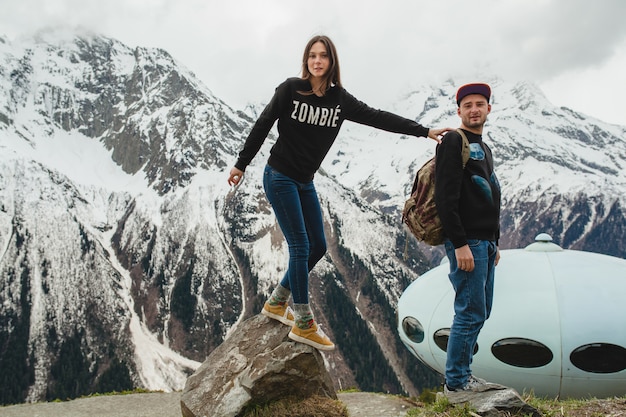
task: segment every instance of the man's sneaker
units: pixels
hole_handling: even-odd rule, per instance
[[[448,386],[447,383],[444,383],[444,389],[443,391],[445,395],[449,395],[451,393],[457,392],[461,392],[462,390],[462,388],[457,388],[455,389]]]
[[[334,350],[335,346],[316,323],[313,323],[313,326],[309,329],[301,329],[297,326],[293,326],[291,331],[288,336],[292,340],[309,345],[319,350],[327,351]]]
[[[282,305],[278,305],[272,306],[266,301],[262,310],[261,313],[266,316],[279,321],[284,324],[290,326],[295,326],[295,318],[292,310],[287,303]]]
[[[444,384],[444,394],[448,394],[454,392],[461,392],[465,391],[478,392],[486,391],[486,390],[498,387],[500,386],[497,384],[493,384],[488,382],[483,379],[470,375],[467,382],[465,386],[457,388],[451,388],[446,384]]]

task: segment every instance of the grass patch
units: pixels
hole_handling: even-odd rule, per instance
[[[123,395],[137,394],[144,393],[161,393],[164,391],[159,391],[149,390],[142,388],[135,388],[131,390],[113,391],[102,393],[98,392],[92,393],[75,398],[70,398],[64,399],[56,398],[49,401],[50,402],[56,403],[72,401],[78,399],[106,396]]]
[[[606,399],[560,399],[539,398],[531,394],[526,394],[521,396],[525,402],[535,408],[545,417],[609,417],[626,416],[626,396]],[[424,401],[420,395],[420,400],[415,408],[408,410],[407,417],[477,417],[476,410],[466,403],[454,406],[443,396],[436,397],[434,402]],[[527,413],[520,412],[505,414],[510,417],[528,417]]]
[[[524,401],[536,408],[546,417],[610,417],[626,416],[626,396],[622,397],[603,399],[592,398],[588,399],[566,399],[562,400],[530,397]]]
[[[158,391],[150,390],[142,388],[135,388],[131,390],[113,391],[105,393],[93,393],[79,398],[86,398],[102,396],[126,395],[134,394],[147,393],[163,393],[163,391]]]
[[[247,407],[243,414],[243,417],[349,417],[348,411],[345,405],[339,401],[320,396],[315,396],[304,399],[299,399],[292,397],[281,400],[268,404],[251,406]]]

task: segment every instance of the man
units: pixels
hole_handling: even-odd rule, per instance
[[[435,175],[435,200],[446,238],[444,243],[450,266],[449,278],[456,292],[454,307],[455,313],[448,342],[444,392],[476,390],[488,383],[472,375],[470,367],[479,332],[491,311],[493,297],[494,271],[500,257],[498,248],[500,207],[500,187],[494,171],[491,150],[482,140],[483,127],[491,110],[491,88],[486,84],[477,83],[464,85],[458,89],[456,97],[458,107],[457,112],[461,120],[461,128],[467,136],[470,146],[470,158],[464,168],[462,162],[462,137],[457,131],[449,132],[437,148]]]

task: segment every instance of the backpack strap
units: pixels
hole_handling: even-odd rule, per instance
[[[470,157],[469,140],[461,128],[455,130],[461,135],[462,139],[462,156],[463,170],[469,160]]]

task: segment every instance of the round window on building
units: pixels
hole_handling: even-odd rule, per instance
[[[491,348],[492,354],[501,361],[509,365],[524,368],[534,368],[544,366],[551,362],[553,358],[553,354],[549,348],[541,343],[530,339],[520,338],[506,338],[498,341],[493,344]]]
[[[419,321],[415,317],[408,316],[403,319],[402,326],[404,332],[408,338],[412,341],[416,343],[421,343],[424,339],[424,331],[423,327]]]
[[[443,328],[436,331],[433,336],[433,340],[438,347],[445,352],[447,352],[447,346],[450,333],[450,328]],[[473,354],[475,355],[478,351],[479,348],[478,343],[475,344]]]
[[[585,345],[579,347],[572,352],[570,356],[570,361],[578,368],[585,371],[593,373],[615,373],[626,369],[626,348],[621,346],[607,343],[593,343]]]

